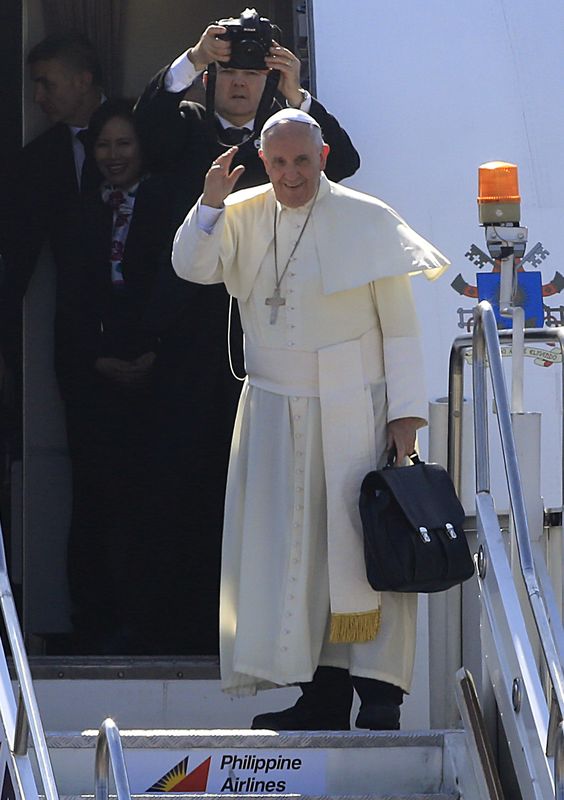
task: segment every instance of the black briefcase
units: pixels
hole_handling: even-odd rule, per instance
[[[463,528],[465,514],[448,473],[441,465],[422,462],[414,453],[412,457],[413,465],[396,467],[390,465],[366,475],[361,486],[359,506],[363,529],[367,578],[373,589],[381,591],[418,592],[428,593],[445,590],[470,578],[474,572],[474,565]]]

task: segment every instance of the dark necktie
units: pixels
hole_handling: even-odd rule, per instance
[[[83,145],[85,153],[84,161],[82,166],[80,182],[80,189],[81,193],[89,193],[97,190],[101,180],[101,176],[92,153],[89,143],[88,129],[84,129],[76,133],[76,137],[80,140]]]
[[[251,131],[247,128],[227,127],[222,132],[222,141],[224,144],[235,145],[239,144],[251,134]]]

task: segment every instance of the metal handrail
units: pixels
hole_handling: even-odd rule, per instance
[[[95,758],[95,800],[109,800],[109,768],[111,763],[118,800],[132,800],[119,729],[110,717],[102,722],[97,739]]]
[[[489,493],[488,435],[486,369],[486,353],[488,358],[507,481],[521,571],[561,720],[564,718],[564,677],[554,634],[540,594],[533,557],[527,517],[511,420],[510,408],[500,352],[498,332],[494,312],[489,303],[482,301],[475,309],[472,355],[473,359],[474,415],[476,486],[476,493]],[[555,759],[555,770],[560,770],[561,759]],[[561,783],[561,777],[558,773],[556,783]]]
[[[564,724],[562,721],[558,727],[556,738],[554,763],[555,800],[564,800]]]
[[[26,755],[28,747],[28,731],[31,736],[46,799],[55,800],[59,798],[39,710],[36,698],[20,625],[9,579],[4,547],[2,527],[0,523],[0,604],[20,691],[18,703],[18,713],[13,748],[14,755],[19,756]]]
[[[449,368],[448,404],[450,411],[448,421],[448,445],[447,468],[458,493],[461,491],[462,415],[464,387],[464,356],[472,350],[472,334],[466,334],[456,338],[451,348]],[[561,372],[562,397],[564,398],[564,328],[536,328],[526,329],[524,338],[526,342],[546,343],[557,340],[560,346],[563,366]],[[512,332],[509,330],[497,331],[499,343],[506,344],[512,343]],[[564,503],[564,419],[563,417],[562,434],[562,453],[563,461],[561,473],[562,499]]]
[[[484,795],[490,800],[503,800],[504,795],[491,744],[480,705],[473,677],[468,669],[461,667],[456,674],[456,682],[455,687],[457,703],[464,726],[469,735],[469,744],[470,756],[475,768],[475,774]]]

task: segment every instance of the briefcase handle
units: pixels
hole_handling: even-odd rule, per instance
[[[387,454],[387,458],[386,467],[393,467],[395,464],[397,456],[397,453],[395,445],[392,445]],[[419,457],[416,451],[411,452],[408,456],[411,460],[413,464],[419,464],[423,463]]]

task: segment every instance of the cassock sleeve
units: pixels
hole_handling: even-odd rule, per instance
[[[179,228],[174,239],[172,254],[172,264],[179,277],[201,284],[211,284],[224,282],[224,269],[230,267],[235,257],[236,246],[230,225],[226,225],[226,216],[225,211],[220,215],[211,232],[207,232],[200,227],[198,218],[200,206],[199,201],[191,210],[186,219]]]
[[[422,425],[426,424],[428,404],[420,332],[411,284],[411,279],[407,274],[402,276],[383,278],[372,283],[371,286],[382,332],[384,363],[388,408],[387,416],[388,422],[399,418],[412,417],[420,418]]]

